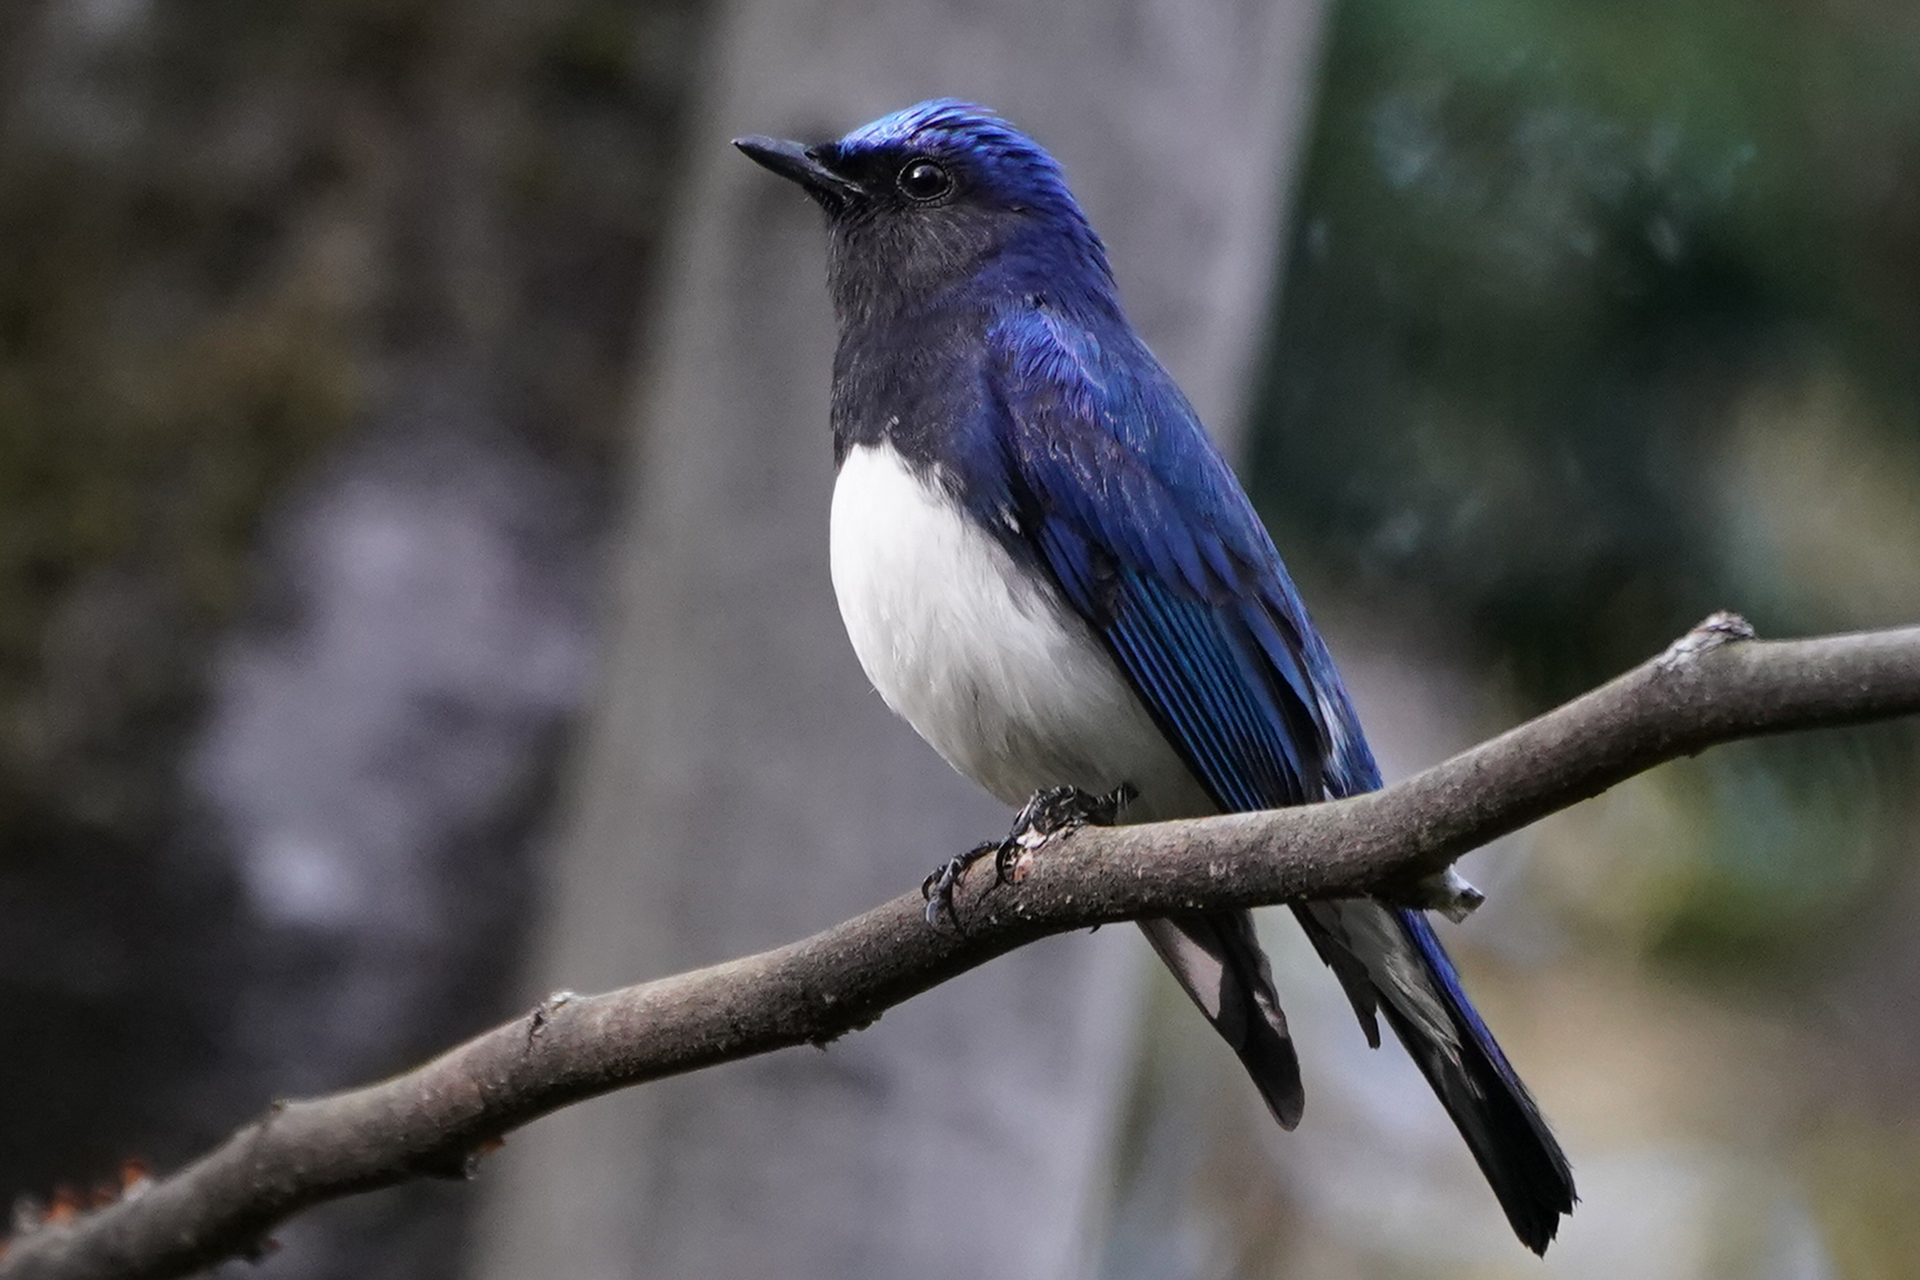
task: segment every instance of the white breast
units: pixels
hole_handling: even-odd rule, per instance
[[[936,485],[915,476],[891,446],[853,448],[839,471],[831,511],[831,573],[841,613],[857,656],[880,696],[958,770],[1012,806],[1046,786],[1069,784],[1100,794],[1127,782],[1142,794],[1128,813],[1135,821],[1210,812],[1213,808],[1090,629],[1053,594],[1021,574],[1009,554]]]

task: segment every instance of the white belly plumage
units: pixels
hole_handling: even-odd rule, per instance
[[[853,448],[840,468],[831,509],[831,574],[841,613],[859,661],[881,697],[955,768],[1010,805],[1020,804],[1036,789],[1065,784],[1100,794],[1128,782],[1141,794],[1127,815],[1141,821],[1211,812],[1213,807],[1090,629],[1050,591],[1028,580],[1001,545],[973,523],[939,487],[916,476],[893,449],[885,444]]]

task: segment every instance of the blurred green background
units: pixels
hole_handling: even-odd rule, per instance
[[[302,645],[295,527],[320,487],[420,416],[452,418],[459,450],[495,449],[544,496],[507,554],[593,566],[610,514],[638,329],[675,177],[705,7],[570,0],[555,6],[204,0],[37,1],[0,19],[0,1015],[41,1031],[0,1049],[0,1184],[41,1193],[138,1153],[176,1161],[275,1094],[386,1071],[503,1012],[522,922],[507,904],[526,889],[525,833],[542,815],[580,686],[565,681],[506,710],[427,681],[427,735],[394,759],[498,734],[501,763],[443,825],[499,844],[487,899],[434,918],[447,937],[490,921],[482,959],[460,952],[387,1004],[437,1013],[336,1059],[304,1047],[333,1014],[262,1024],[259,1001],[294,1008],[367,946],[413,976],[438,943],[260,914],[247,867],[202,856],[218,825],[183,768],[206,732],[232,634]],[[1514,722],[1642,660],[1716,608],[1736,609],[1773,638],[1920,620],[1920,9],[1904,1],[1347,0],[1336,7],[1254,408],[1248,482],[1356,682],[1375,733],[1406,708],[1381,668],[1417,669],[1442,750]],[[1665,768],[1510,841],[1479,865],[1498,901],[1460,944],[1475,989],[1577,1153],[1597,1238],[1551,1256],[1545,1274],[1713,1277],[1920,1277],[1920,743],[1909,725],[1745,744]],[[1354,1228],[1229,1124],[1169,1166],[1152,1120],[1195,1082],[1171,1005],[1155,1026],[1117,1169],[1108,1274],[1258,1276],[1543,1275],[1531,1258],[1414,1245]],[[459,1204],[427,1190],[349,1233],[334,1275],[407,1274],[458,1275]],[[597,608],[585,587],[551,618],[586,648]],[[1668,1232],[1624,1265],[1605,1251],[1634,1225]],[[1685,1220],[1606,1217],[1640,1194]],[[478,387],[496,408],[477,426],[452,410]],[[475,219],[493,228],[488,253],[462,247]]]
[[[1267,517],[1331,579],[1441,612],[1502,674],[1504,696],[1523,708],[1545,706],[1620,671],[1717,607],[1733,608],[1771,637],[1890,625],[1920,614],[1920,98],[1913,91],[1920,18],[1901,5],[1362,3],[1340,8],[1283,296],[1260,394],[1254,475]],[[1638,907],[1644,944],[1683,964],[1763,965],[1848,943],[1834,928],[1884,898],[1912,846],[1910,731],[1899,729],[1739,747],[1662,774],[1681,846]]]
[[[1347,589],[1470,654],[1473,729],[1488,732],[1624,670],[1718,607],[1740,611],[1767,637],[1911,623],[1920,613],[1920,10],[1900,4],[1537,3],[1352,0],[1339,6],[1257,409],[1253,483],[1277,537],[1322,593]],[[1920,1274],[1920,983],[1916,983],[1916,739],[1911,725],[1737,745],[1662,769],[1525,835],[1518,878],[1558,920],[1559,941],[1536,955],[1477,956],[1555,1026],[1516,1054],[1592,1085],[1610,1073],[1609,1111],[1562,1121],[1605,1145],[1630,1146],[1650,1131],[1793,1182],[1821,1247],[1799,1265],[1734,1226],[1706,1233],[1706,1256],[1672,1274],[1902,1276]]]

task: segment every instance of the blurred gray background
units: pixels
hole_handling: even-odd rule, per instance
[[[1583,3],[1579,0],[981,0],[400,0],[17,0],[0,11],[0,1017],[0,1188],[35,1195],[108,1178],[127,1156],[171,1167],[267,1103],[393,1072],[561,987],[602,988],[776,944],[858,912],[1007,822],[883,711],[845,648],[825,575],[827,312],[818,215],[725,144],[744,131],[825,138],[928,95],[985,100],[1054,149],[1111,248],[1130,309],[1239,464],[1343,664],[1390,775],[1407,773],[1621,670],[1721,606],[1779,637],[1920,619],[1920,11],[1900,0]],[[323,1209],[282,1230],[267,1277],[1302,1277],[1604,1277],[1891,1280],[1920,1274],[1920,743],[1900,726],[1731,747],[1655,772],[1471,858],[1492,904],[1446,939],[1573,1157],[1584,1201],[1543,1266],[1514,1244],[1460,1141],[1395,1045],[1369,1053],[1331,979],[1286,927],[1269,936],[1308,1075],[1307,1121],[1283,1135],[1127,929],[1049,941],[931,993],[856,1036],[591,1103],[516,1134],[472,1184],[410,1187]]]

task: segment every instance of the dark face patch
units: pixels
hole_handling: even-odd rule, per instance
[[[835,170],[858,183],[863,193],[829,212],[832,236],[830,282],[843,321],[860,323],[884,312],[907,309],[960,288],[1017,233],[1026,216],[997,197],[971,156],[940,154],[925,146],[887,145],[836,158]]]

